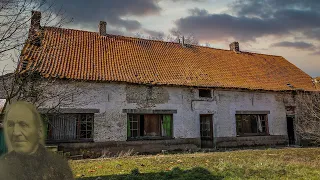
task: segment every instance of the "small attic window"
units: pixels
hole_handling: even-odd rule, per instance
[[[292,84],[288,83],[287,82],[287,86],[291,88],[295,88],[294,87]]]
[[[210,98],[212,97],[212,94],[210,89],[199,89],[199,97]]]

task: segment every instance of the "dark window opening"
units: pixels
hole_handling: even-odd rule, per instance
[[[211,92],[211,90],[205,89],[199,89],[199,97],[203,97],[210,98],[212,97]]]
[[[140,134],[144,134],[144,116],[142,115],[140,115]]]
[[[267,116],[266,114],[260,115],[255,115],[249,114],[251,115],[240,114],[242,115],[238,114],[236,116],[237,136],[246,136],[263,135],[267,135],[268,133],[268,129]]]
[[[62,114],[56,115],[50,114],[45,116],[46,120],[44,121],[46,125],[47,129],[47,141],[71,141],[92,140],[93,138],[93,132],[94,114]]]
[[[147,114],[143,115],[144,114],[128,114],[128,120],[127,135],[128,139],[144,139],[171,138],[172,136],[172,125],[173,127],[172,120],[172,115]]]

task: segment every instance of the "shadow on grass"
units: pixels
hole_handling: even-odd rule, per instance
[[[179,168],[174,168],[170,171],[164,171],[156,173],[140,173],[138,169],[131,170],[131,174],[121,175],[111,175],[95,177],[89,177],[79,178],[77,179],[86,180],[138,180],[150,180],[148,179],[157,180],[166,180],[170,179],[187,180],[221,180],[224,178],[221,176],[212,174],[211,172],[204,168],[200,167],[198,167],[188,170],[182,170]]]

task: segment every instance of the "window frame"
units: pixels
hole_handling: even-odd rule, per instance
[[[132,136],[132,129],[128,130],[129,126],[127,124],[127,139],[128,141],[135,140],[155,140],[172,139],[174,138],[173,134],[174,130],[173,123],[173,114],[145,114],[127,113],[127,123],[131,123],[130,120],[130,116],[137,116],[138,122],[138,126],[137,124],[138,130],[137,128],[138,135],[136,136]],[[140,121],[140,116],[142,116],[143,115],[158,115],[159,121],[159,130],[160,136],[144,136],[140,134],[141,130]],[[171,121],[170,123],[171,129],[170,136],[163,136],[162,132],[163,128],[162,126],[163,116],[166,115],[167,115],[171,117]],[[128,132],[129,130],[131,135],[129,138],[128,134]],[[130,124],[130,128],[132,127]]]
[[[238,137],[253,136],[266,136],[270,135],[269,132],[268,115],[269,114],[235,114],[236,128],[236,134]],[[243,126],[243,121],[244,121],[242,117],[243,116],[257,116],[258,119],[258,116],[263,116],[265,117],[264,121],[265,123],[264,128],[265,126],[265,132],[259,133],[257,129],[257,133],[242,133],[244,132],[240,133],[239,130],[238,121],[237,116],[241,116],[241,129]],[[258,129],[258,124],[257,127]]]
[[[94,134],[94,113],[63,113],[61,114],[45,114],[41,115],[44,116],[49,122],[45,122],[44,122],[46,126],[46,142],[50,143],[71,142],[93,142]],[[54,120],[49,118],[53,118],[55,119],[59,118],[63,118],[62,122],[63,121],[72,121],[72,119],[65,119],[68,116],[74,116],[76,117],[75,122],[76,126],[76,130],[74,131],[75,135],[74,134],[75,138],[71,139],[56,139],[52,138],[52,133],[53,129],[52,125],[49,121],[50,121]],[[90,137],[84,138],[81,137],[81,133],[85,131],[81,129],[82,121],[83,116],[85,116],[85,123],[86,128],[85,132],[87,132],[91,131],[91,133]],[[88,123],[92,124],[91,125],[91,130],[88,130]],[[91,120],[89,122],[88,119],[90,115]]]
[[[200,136],[201,140],[212,140],[213,138],[213,114],[200,114]],[[210,136],[202,136],[202,132],[203,132],[201,128],[202,128],[202,120],[201,118],[204,117],[209,117],[210,121],[209,125],[210,127],[210,128],[209,132]]]

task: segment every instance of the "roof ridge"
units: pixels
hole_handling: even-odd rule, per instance
[[[58,27],[44,26],[44,28],[56,29],[67,30],[77,31],[90,33],[97,34],[98,36],[105,37],[109,37],[122,38],[130,40],[140,40],[152,42],[166,43],[175,44],[181,44],[181,43],[169,41],[157,40],[143,38],[128,36],[121,35],[109,34],[108,33],[104,36],[99,35],[99,33],[97,32],[90,31],[67,28]],[[240,51],[240,54],[253,54],[270,56],[275,57],[282,57],[283,59],[283,56],[269,54],[265,54],[253,52],[245,51]],[[200,45],[189,44],[189,45],[200,48],[205,48],[215,50],[227,51],[229,52],[231,50],[218,48],[204,46]]]
[[[284,57],[279,55],[265,54],[255,52],[245,51],[241,51],[240,49],[240,55],[242,53],[251,54],[264,55],[278,57],[282,57],[282,58]],[[218,50],[229,51],[231,50],[225,49],[215,48],[211,47],[198,45],[193,45],[196,46],[203,48],[206,48]]]
[[[68,30],[78,31],[92,33],[98,34],[99,33],[91,31],[83,30],[75,29],[67,28],[57,27],[47,26],[43,26],[44,29],[53,29]]]

